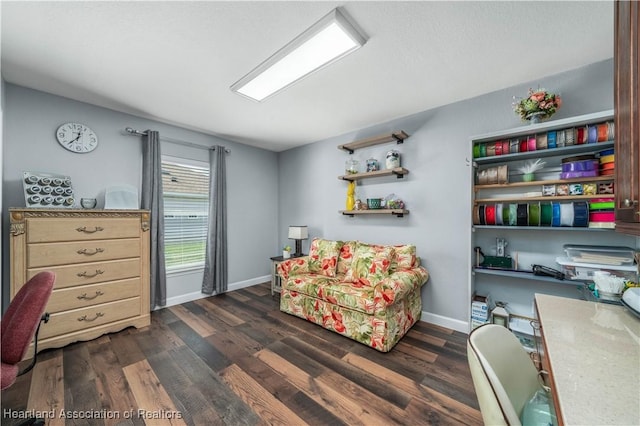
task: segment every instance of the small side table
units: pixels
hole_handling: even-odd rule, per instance
[[[270,258],[272,262],[271,275],[271,292],[272,298],[276,293],[279,295],[281,291],[281,279],[277,272],[277,268],[280,263],[286,260],[299,257],[306,256],[303,254],[299,256],[292,255],[290,258],[286,259],[281,256],[276,256]]]

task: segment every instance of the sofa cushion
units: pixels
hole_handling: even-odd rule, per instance
[[[394,248],[390,246],[371,245],[359,242],[357,244],[352,263],[345,276],[344,281],[363,286],[374,286],[380,281],[388,276],[392,259],[394,255]]]
[[[303,294],[310,297],[322,300],[335,305],[369,314],[373,314],[385,306],[384,303],[374,303],[374,298],[375,292],[374,287],[368,286],[355,286],[349,282],[341,282],[339,278],[333,278],[318,274],[307,274],[305,275],[292,277],[283,283],[283,287],[288,290]]]
[[[342,241],[334,241],[316,238],[314,238],[311,244],[309,256],[309,269],[311,273],[316,273],[330,277],[334,277],[336,273],[338,258],[342,245]]]
[[[340,254],[338,259],[337,272],[337,276],[344,276],[347,272],[351,266],[357,243],[356,241],[345,241],[342,246],[340,250]]]
[[[405,270],[410,269],[414,267],[416,262],[416,249],[415,245],[394,245],[395,256],[393,258],[391,266],[391,271],[401,270]]]

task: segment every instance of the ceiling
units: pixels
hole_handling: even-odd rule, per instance
[[[306,144],[599,61],[613,57],[613,1],[478,2],[392,1],[360,2],[307,1],[101,2],[5,2],[1,1],[2,75],[7,82],[276,151]],[[356,21],[369,39],[363,48],[262,102],[254,102],[231,92],[231,85],[338,5]]]

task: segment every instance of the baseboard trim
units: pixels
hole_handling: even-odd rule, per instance
[[[426,322],[458,331],[467,334],[469,333],[469,323],[455,319],[423,311],[421,316],[421,320]]]
[[[155,308],[160,309],[189,302],[200,299],[205,298],[210,296],[198,291],[168,298],[165,306]],[[228,285],[228,291],[233,291],[271,281],[271,275],[265,275],[265,276],[253,278],[251,279],[234,283]]]

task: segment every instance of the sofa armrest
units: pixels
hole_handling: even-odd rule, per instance
[[[396,300],[400,300],[406,297],[406,295],[415,289],[420,287],[427,282],[429,275],[425,268],[420,266],[407,270],[400,270],[396,271],[378,283],[374,289],[374,299],[376,304],[380,303],[384,306],[391,306]]]
[[[310,273],[309,266],[310,256],[301,256],[303,257],[291,258],[285,261],[279,263],[277,267],[277,272],[280,277],[285,280],[292,276]]]

